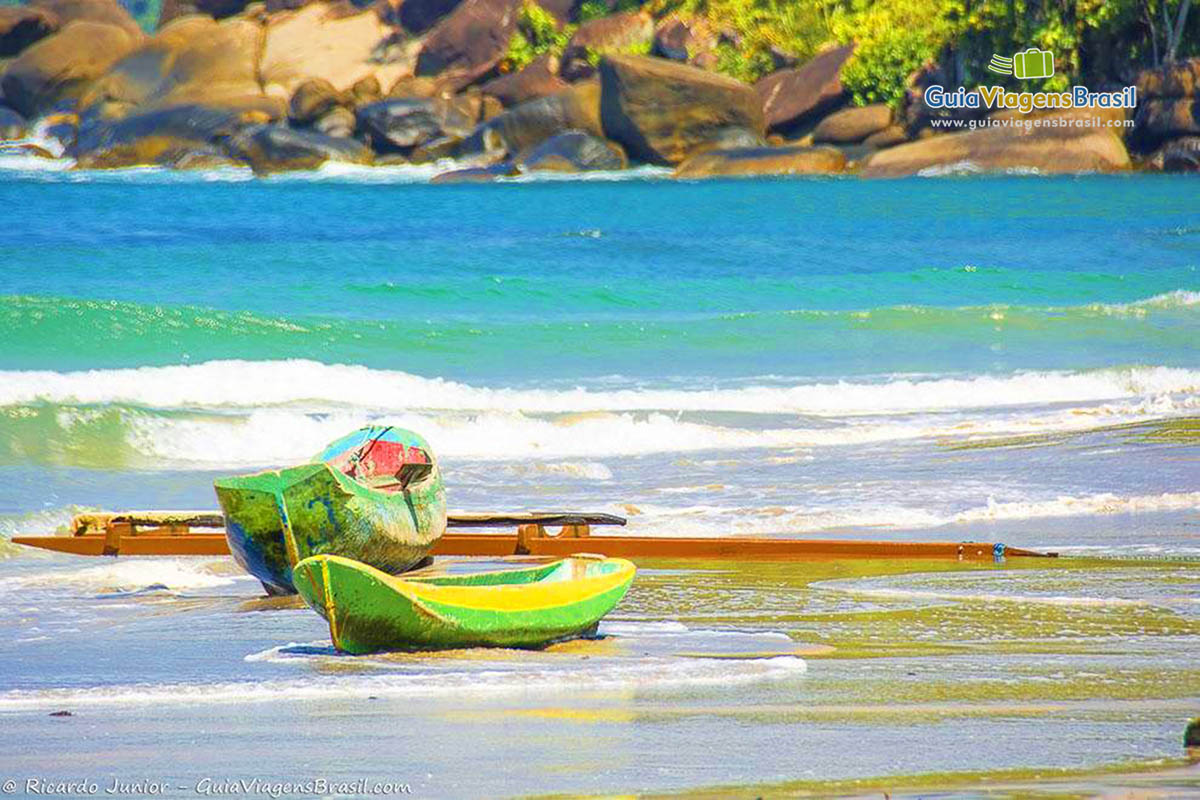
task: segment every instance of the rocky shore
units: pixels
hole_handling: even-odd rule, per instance
[[[28,5],[0,7],[0,151],[71,158],[79,169],[104,169],[148,165],[184,169],[247,166],[260,175],[318,167],[327,162],[440,165],[436,182],[481,181],[540,171],[618,170],[641,164],[669,166],[680,179],[736,175],[856,174],[881,178],[956,171],[1115,172],[1135,169],[1195,172],[1200,166],[1200,59],[1178,62],[1138,75],[1138,107],[1127,127],[1123,110],[991,114],[1020,124],[980,127],[979,109],[935,110],[924,106],[923,87],[936,82],[951,85],[933,62],[911,76],[901,103],[854,105],[840,78],[854,45],[827,49],[804,63],[786,63],[751,85],[714,70],[720,33],[703,20],[618,6],[584,20],[575,0],[410,0],[369,5],[305,0],[167,0],[156,31],[147,35],[117,0],[36,0]],[[519,45],[558,36],[558,47],[522,57]]]

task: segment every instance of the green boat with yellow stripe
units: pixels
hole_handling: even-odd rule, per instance
[[[589,634],[626,594],[637,568],[625,559],[579,554],[550,563],[508,570],[423,577],[396,577],[350,558],[322,554],[303,559],[292,568],[295,586],[308,605],[328,620],[333,645],[340,651],[358,655],[387,650],[449,649],[480,646],[534,648]]]

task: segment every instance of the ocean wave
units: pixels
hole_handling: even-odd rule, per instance
[[[158,585],[173,591],[205,589],[232,585],[239,581],[249,581],[253,579],[234,569],[228,560],[142,558],[110,560],[96,566],[68,569],[51,569],[18,576],[10,580],[0,591],[24,592],[33,588],[58,588],[68,585],[74,593],[98,593],[131,592]]]
[[[984,503],[959,510],[865,501],[839,503],[835,506],[784,505],[759,507],[698,504],[679,506],[640,504],[631,522],[639,535],[668,537],[765,536],[784,534],[805,534],[848,529],[907,530],[939,528],[949,526],[964,527],[983,522],[1124,514],[1189,511],[1200,509],[1200,491],[1145,495],[1118,496],[1110,493],[1000,502],[989,496]]]
[[[488,388],[398,371],[302,360],[256,361],[222,360],[193,365],[62,372],[43,370],[0,370],[0,408],[41,402],[63,404],[124,404],[162,409],[247,408],[303,403],[397,411],[434,410],[559,413],[642,411],[716,411],[766,414],[847,415],[895,414],[1069,403],[1090,403],[1200,392],[1200,370],[1171,367],[1128,367],[1075,372],[1029,372],[1010,375],[922,379],[900,376],[872,381],[843,381],[782,386],[753,385],[731,388],[590,390],[582,387],[568,390]]]
[[[909,379],[712,389],[492,389],[399,372],[304,361],[260,362],[230,361],[187,366],[69,372],[0,371],[0,464],[29,462],[102,468],[229,467],[278,465],[303,460],[346,431],[368,424],[392,424],[421,431],[441,455],[457,459],[526,462],[525,470],[595,480],[611,480],[611,469],[596,459],[657,453],[770,449],[788,451],[787,458],[801,458],[812,448],[934,438],[969,443],[1006,435],[1065,433],[1192,414],[1200,410],[1200,371],[1160,367],[1113,369],[1082,373],[1033,373],[996,377]]]

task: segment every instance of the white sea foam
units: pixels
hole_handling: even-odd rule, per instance
[[[77,593],[131,591],[160,584],[171,590],[197,589],[231,585],[238,581],[250,581],[248,576],[223,574],[227,561],[187,559],[135,558],[108,560],[99,565],[72,569],[39,571],[14,578],[6,588],[21,590],[33,587],[70,587],[70,591]]]
[[[0,406],[41,401],[65,403],[125,403],[164,408],[269,406],[299,402],[320,402],[333,405],[362,406],[366,398],[377,404],[386,397],[389,411],[423,409],[570,413],[574,412],[644,410],[721,411],[831,415],[899,413],[1046,404],[1098,402],[1200,391],[1200,370],[1166,367],[1141,367],[1073,372],[1030,372],[1004,376],[921,379],[898,377],[885,380],[729,388],[588,390],[583,388],[564,390],[489,388],[388,370],[296,360],[258,362],[227,360],[193,365],[65,372],[41,371],[0,371]]]
[[[164,704],[203,704],[324,700],[360,700],[371,696],[379,698],[451,698],[573,694],[580,692],[646,690],[684,686],[724,686],[790,679],[803,674],[807,666],[801,657],[786,656],[749,660],[666,658],[590,659],[586,669],[570,668],[581,663],[569,658],[560,667],[543,660],[507,669],[473,669],[397,674],[347,675],[252,682],[136,684],[0,692],[0,710]]]
[[[898,530],[933,528],[951,525],[966,526],[980,522],[1120,514],[1188,511],[1200,508],[1200,491],[1122,497],[1107,493],[999,503],[989,496],[985,503],[958,511],[933,509],[885,503],[840,503],[832,507],[790,505],[757,507],[711,505],[694,505],[681,507],[638,504],[639,513],[633,521],[639,535],[662,536],[721,536],[736,535],[757,536],[810,533],[855,528]]]

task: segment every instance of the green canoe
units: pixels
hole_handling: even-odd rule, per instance
[[[441,649],[480,646],[534,648],[586,634],[624,597],[637,569],[628,560],[580,554],[547,564],[514,570],[404,579],[347,558],[321,554],[298,562],[293,571],[296,588],[309,606],[327,619],[335,648],[355,655],[385,650]]]
[[[332,442],[317,458],[317,463],[215,480],[214,486],[226,521],[226,537],[234,558],[272,594],[293,594],[292,564],[315,554],[342,554],[392,573],[410,569],[423,560],[446,529],[446,508],[443,480],[426,442],[417,434],[390,427],[369,427]]]

